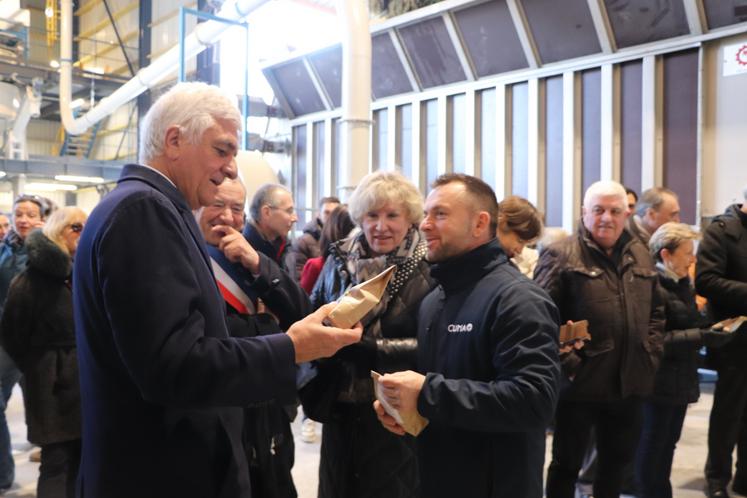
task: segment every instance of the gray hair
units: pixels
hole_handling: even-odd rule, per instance
[[[536,244],[536,249],[540,255],[542,254],[547,247],[555,243],[568,237],[568,232],[562,228],[558,227],[546,227],[542,235],[538,240]]]
[[[379,171],[367,175],[363,178],[349,199],[349,210],[352,218],[360,226],[367,212],[378,209],[389,203],[405,206],[407,220],[412,224],[419,224],[423,217],[424,206],[422,194],[411,182],[400,173],[387,171]]]
[[[588,187],[584,195],[583,206],[588,209],[592,208],[591,201],[594,197],[601,196],[605,197],[612,196],[618,196],[623,206],[627,206],[627,193],[624,187],[620,183],[613,181],[597,181]]]
[[[203,134],[219,120],[227,120],[239,130],[242,129],[242,119],[235,102],[235,98],[218,87],[199,82],[187,82],[177,84],[156,100],[142,120],[141,126],[139,158],[140,162],[146,163],[163,154],[164,138],[169,127],[176,125],[191,144],[198,144]]]
[[[636,205],[636,214],[641,217],[645,215],[648,209],[650,208],[658,212],[665,200],[665,195],[669,195],[677,199],[678,197],[676,193],[669,189],[662,187],[653,187],[643,192]]]
[[[284,185],[268,183],[261,186],[254,195],[250,204],[249,210],[251,218],[256,222],[260,222],[262,207],[266,205],[273,207],[277,207],[277,203],[276,192],[281,191],[290,192]]]
[[[668,222],[658,228],[652,235],[649,241],[649,247],[652,257],[657,261],[662,261],[660,254],[662,250],[666,248],[671,252],[675,250],[684,242],[688,240],[696,240],[700,238],[699,233],[694,230],[688,225],[684,223]]]

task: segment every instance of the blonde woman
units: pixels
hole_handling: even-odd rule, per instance
[[[71,285],[72,261],[87,217],[83,211],[75,207],[65,207],[54,212],[48,219],[44,227],[30,232],[25,242],[29,265],[13,281],[10,287],[0,327],[4,347],[19,367],[25,378],[24,399],[29,441],[42,447],[40,471],[37,489],[37,498],[73,497],[80,458],[81,421],[77,353],[75,339]]]
[[[312,418],[323,422],[318,498],[407,498],[419,496],[419,481],[413,439],[399,437],[385,430],[378,421],[372,407],[374,396],[370,370],[386,373],[401,370],[414,364],[417,344],[415,322],[419,303],[434,285],[425,258],[428,246],[418,227],[423,215],[423,199],[417,188],[400,174],[391,172],[376,172],[364,177],[349,199],[350,214],[361,230],[329,246],[329,253],[311,295],[312,304],[316,307],[336,300],[350,287],[371,278],[391,265],[396,265],[397,270],[379,304],[361,320],[364,330],[360,343],[342,349],[333,357],[319,362],[319,374],[309,387],[317,392],[317,396],[302,396],[305,412]]]

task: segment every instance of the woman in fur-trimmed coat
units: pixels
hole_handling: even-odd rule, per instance
[[[0,326],[3,346],[19,367],[23,375],[24,402],[29,441],[40,446],[42,450],[37,492],[38,498],[57,497],[73,497],[80,458],[81,430],[80,394],[71,287],[72,258],[87,217],[83,211],[74,207],[65,207],[52,214],[42,230],[35,230],[27,238],[25,243],[28,255],[28,267],[12,281]]]

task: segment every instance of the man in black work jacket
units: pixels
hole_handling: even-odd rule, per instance
[[[418,370],[385,375],[382,380],[389,401],[402,412],[417,412],[430,421],[417,440],[422,496],[430,498],[465,496],[480,498],[518,497],[539,498],[543,496],[542,479],[546,428],[553,415],[560,373],[558,354],[558,312],[548,295],[513,266],[495,238],[498,207],[492,189],[479,179],[465,175],[449,174],[437,179],[426,202],[426,216],[420,225],[428,244],[428,260],[434,263],[430,273],[440,284],[421,303],[418,318]],[[402,435],[404,430],[375,402],[375,407],[384,427]]]
[[[718,377],[709,424],[708,445],[708,456],[705,469],[707,482],[706,495],[713,498],[728,498],[726,489],[732,475],[732,453],[736,444],[737,448],[736,472],[734,476],[733,489],[737,494],[747,494],[747,375],[745,359],[747,352],[747,335],[740,330],[728,347],[720,349],[709,349],[709,359],[718,372]],[[706,228],[698,253],[695,284],[698,293],[707,298],[711,318],[718,321],[728,318],[747,314],[747,186],[744,192],[745,203],[731,205]]]

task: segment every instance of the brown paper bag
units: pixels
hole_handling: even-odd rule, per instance
[[[581,320],[579,321],[573,322],[571,326],[567,324],[561,326],[559,336],[561,346],[570,344],[577,340],[590,340],[591,336],[588,331],[588,320]]]
[[[344,295],[340,298],[336,306],[327,317],[331,325],[340,328],[351,328],[357,323],[371,310],[378,304],[386,288],[396,269],[396,266],[392,265],[376,276],[347,290]]]
[[[413,412],[403,413],[392,407],[385,398],[381,390],[381,386],[379,383],[379,379],[382,375],[372,369],[371,374],[374,384],[374,390],[376,397],[389,415],[393,417],[402,428],[408,433],[414,436],[418,436],[423,429],[428,425],[429,421],[420,415],[417,411]]]

